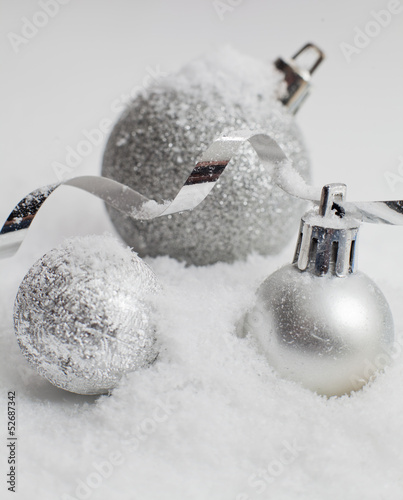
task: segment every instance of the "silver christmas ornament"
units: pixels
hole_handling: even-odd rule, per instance
[[[323,58],[322,52],[312,44],[308,44],[289,61],[278,59],[275,63],[276,69],[228,48],[190,63],[175,75],[164,79],[137,97],[119,119],[108,140],[103,160],[102,174],[158,200],[172,199],[187,177],[187,166],[194,163],[209,144],[221,133],[232,135],[232,131],[242,128],[255,128],[269,134],[277,141],[294,166],[305,178],[309,178],[309,159],[300,131],[294,119],[294,114],[308,94],[311,75]],[[109,206],[108,211],[120,236],[141,255],[168,255],[191,264],[202,265],[244,258],[253,251],[263,254],[277,253],[284,245],[299,222],[296,215],[301,207],[301,201],[291,200],[273,181],[273,164],[259,162],[254,151],[245,144],[235,156],[231,170],[223,177],[215,190],[200,207],[192,211],[150,221],[136,221]],[[300,57],[314,51],[316,59],[309,72],[299,65]]]
[[[251,333],[256,339],[271,365],[284,377],[300,383],[305,387],[326,396],[341,395],[359,389],[389,362],[394,338],[393,318],[386,299],[375,283],[368,277],[355,269],[356,240],[361,220],[402,224],[403,215],[402,202],[384,202],[344,203],[345,185],[333,184],[324,187],[319,205],[303,217],[293,264],[284,266],[264,281],[257,293],[256,304],[246,316],[243,334]],[[298,190],[289,186],[295,195]],[[283,185],[289,181],[285,175]]]
[[[39,373],[57,387],[80,394],[95,394],[106,393],[115,387],[125,373],[149,366],[157,356],[155,330],[152,315],[151,296],[157,292],[158,284],[155,274],[138,256],[110,237],[91,237],[71,239],[58,248],[51,251],[34,264],[21,283],[16,297],[14,315],[15,332],[22,352]]]

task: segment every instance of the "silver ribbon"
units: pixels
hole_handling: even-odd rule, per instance
[[[371,223],[380,223],[394,225],[403,225],[403,200],[392,200],[388,201],[343,202],[342,201],[341,205],[345,213],[348,213],[352,217],[359,221]],[[307,185],[298,172],[294,169],[290,163],[284,163],[276,167],[275,181],[281,188],[291,195],[298,198],[313,202],[317,205],[320,205],[322,188]]]
[[[183,186],[174,199],[161,204],[149,199],[125,185],[104,177],[96,176],[85,176],[73,178],[61,183],[50,185],[34,191],[21,200],[11,213],[0,231],[0,258],[10,257],[17,252],[33,220],[43,204],[60,185],[72,186],[83,190],[96,196],[109,205],[134,219],[147,220],[195,208],[206,198],[217,182],[233,156],[237,153],[241,145],[248,141],[252,146],[262,162],[268,162],[275,166],[274,181],[284,190],[293,196],[320,204],[321,188],[308,186],[291,165],[280,146],[268,135],[259,131],[235,131],[230,135],[220,137],[211,144],[191,172]],[[343,208],[359,220],[374,223],[403,224],[403,200],[394,201],[343,203]]]
[[[237,152],[242,144],[248,141],[255,150],[261,161],[268,161],[277,165],[287,162],[287,158],[278,144],[266,134],[254,131],[237,131],[228,136],[223,136],[214,141],[202,156],[191,172],[183,186],[174,199],[161,204],[149,199],[125,185],[110,179],[98,176],[85,176],[73,178],[61,183],[50,185],[34,191],[21,200],[11,213],[0,231],[0,258],[9,257],[15,254],[19,248],[33,220],[43,204],[54,191],[61,185],[76,187],[96,196],[109,205],[134,219],[147,220],[195,208],[206,198],[215,185],[231,159]]]

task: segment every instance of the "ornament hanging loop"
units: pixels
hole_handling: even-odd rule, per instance
[[[317,56],[316,60],[313,63],[309,70],[308,70],[310,75],[312,75],[324,59],[325,58],[325,54],[324,53],[319,47],[312,43],[307,43],[292,57],[292,61],[296,61],[296,60],[299,56],[305,52],[309,51],[313,51],[316,52]]]
[[[286,92],[280,99],[283,104],[288,107],[291,113],[294,114],[298,111],[302,103],[309,94],[311,85],[310,82],[311,76],[325,58],[324,52],[312,43],[306,43],[290,60],[286,60],[280,57],[274,63],[276,68],[280,71],[284,73],[284,80],[286,84]],[[305,69],[300,66],[297,60],[303,53],[315,51],[317,56],[309,69]]]
[[[341,205],[346,195],[347,186],[345,184],[336,183],[330,184],[324,186],[322,190],[320,203],[319,208],[319,215],[324,216],[328,215],[332,210],[336,210],[336,215],[338,215],[341,219],[345,213]]]

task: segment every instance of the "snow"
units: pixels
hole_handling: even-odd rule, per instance
[[[277,184],[288,193],[299,198],[318,202],[320,201],[321,189],[315,188],[317,187],[307,185],[305,181],[296,169],[288,162],[280,162],[276,168],[275,175]]]
[[[19,498],[53,499],[62,492],[76,499],[85,489],[82,482],[101,485],[95,488],[88,487],[92,498],[150,499],[165,498],[223,499],[260,498],[269,495],[279,499],[302,498],[301,492],[310,492],[310,498],[318,498],[326,492],[327,498],[358,498],[363,487],[374,500],[384,493],[389,498],[399,498],[401,475],[400,451],[403,446],[400,417],[403,410],[403,361],[399,354],[391,366],[370,385],[350,397],[327,399],[279,378],[249,338],[239,339],[234,334],[237,323],[253,299],[256,286],[281,264],[290,260],[292,246],[276,257],[251,256],[246,263],[220,264],[203,268],[187,267],[168,257],[147,260],[162,281],[165,292],[157,304],[157,330],[161,354],[153,367],[127,375],[109,397],[87,397],[70,394],[55,388],[31,370],[20,353],[13,334],[11,320],[12,292],[18,280],[11,272],[3,282],[1,351],[3,355],[0,371],[2,383],[1,404],[4,408],[7,390],[16,390],[18,397]],[[392,300],[399,340],[402,332],[403,315],[399,310],[402,292]],[[389,293],[396,278],[390,277],[383,287]],[[103,478],[97,470],[103,464],[108,477]],[[290,446],[295,454],[285,452]]]
[[[261,95],[261,88],[273,89],[273,93],[277,92],[278,87],[277,83],[282,81],[283,74],[274,70],[265,62],[244,54],[227,45],[205,54],[190,61],[177,74],[169,76],[162,81],[155,84],[155,89],[163,90],[172,88],[178,91],[189,92],[190,88],[193,92],[201,92],[205,100],[210,93],[216,93],[225,98],[227,106],[242,101],[245,107],[252,106],[256,109],[256,95]],[[221,89],[227,89],[224,94]],[[254,112],[259,113],[259,107]]]

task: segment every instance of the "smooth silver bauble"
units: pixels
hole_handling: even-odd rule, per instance
[[[119,119],[108,140],[103,160],[102,174],[127,185],[152,199],[169,200],[176,196],[199,157],[215,139],[224,133],[241,129],[258,129],[269,134],[277,141],[298,171],[307,179],[309,175],[308,155],[299,130],[287,108],[277,100],[275,94],[280,78],[271,66],[228,49],[195,61],[184,68],[177,74],[162,81],[137,97]],[[141,255],[169,255],[188,264],[205,265],[220,261],[229,262],[244,258],[253,251],[263,254],[278,253],[298,227],[301,202],[292,198],[272,183],[272,165],[262,164],[251,147],[245,145],[229,165],[212,192],[202,204],[192,211],[142,222],[133,220],[108,207],[112,221],[121,237]]]
[[[295,381],[320,394],[329,396],[347,394],[362,387],[376,372],[387,364],[394,338],[393,318],[385,297],[372,280],[362,273],[357,272],[345,278],[330,276],[317,277],[307,272],[302,272],[294,265],[286,265],[266,279],[258,290],[256,304],[245,320],[245,331],[256,337],[269,362],[281,376]]]
[[[152,270],[135,254],[112,238],[91,236],[93,237],[71,239],[57,249],[52,250],[34,264],[21,283],[16,297],[14,313],[15,332],[22,352],[39,373],[57,387],[80,394],[97,394],[109,392],[119,381],[123,374],[149,365],[156,359],[155,335],[150,298],[158,289],[157,279]]]

